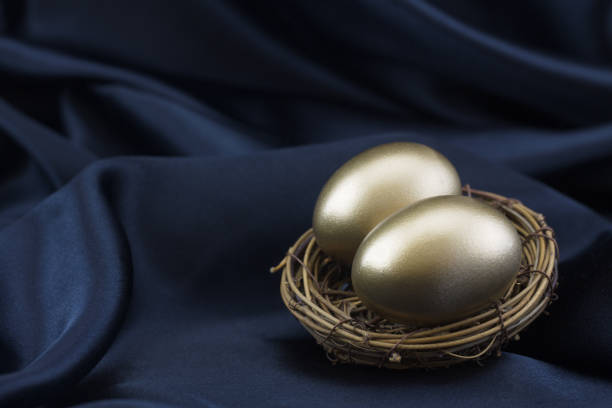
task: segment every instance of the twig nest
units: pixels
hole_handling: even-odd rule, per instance
[[[325,350],[329,359],[335,363],[352,363],[394,368],[437,367],[473,360],[477,361],[499,352],[510,339],[518,340],[518,333],[540,315],[554,298],[554,291],[557,285],[557,266],[558,250],[553,231],[546,223],[543,215],[535,212],[518,201],[487,192],[474,190],[466,186],[464,192],[503,212],[511,222],[521,239],[522,254],[520,271],[509,287],[499,299],[466,317],[438,326],[416,326],[389,321],[366,307],[354,292],[348,268],[334,261],[320,250],[311,228],[305,232],[288,251],[287,255],[273,271],[282,270],[280,293],[283,301],[288,309]]]

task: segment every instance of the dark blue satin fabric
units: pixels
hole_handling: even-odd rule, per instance
[[[237,2],[85,1],[0,1],[0,407],[215,407],[264,406],[269,407],[610,406],[612,399],[612,273],[612,9],[608,1],[387,1],[373,0],[322,2],[293,1]],[[559,300],[498,358],[445,370],[402,372],[352,366],[331,366],[321,350],[283,306],[278,293],[279,277],[267,273],[310,222],[314,201],[324,182],[339,165],[367,147],[398,140],[422,142],[440,150],[456,165],[464,183],[519,199],[544,215],[556,231],[561,250]]]

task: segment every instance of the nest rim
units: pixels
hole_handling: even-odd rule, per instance
[[[332,363],[350,363],[400,369],[441,367],[469,361],[478,362],[494,354],[500,356],[502,348],[512,339],[518,340],[518,334],[538,317],[557,297],[555,291],[558,285],[558,247],[553,229],[547,224],[544,216],[530,209],[518,200],[482,190],[476,190],[467,185],[462,189],[465,195],[479,199],[503,212],[516,228],[522,243],[521,267],[514,281],[501,299],[471,316],[442,325],[430,327],[418,327],[387,321],[366,308],[350,289],[350,270],[347,277],[347,271],[319,249],[311,227],[290,247],[283,259],[271,272],[282,270],[280,289],[281,298],[289,311],[325,350],[328,358]]]

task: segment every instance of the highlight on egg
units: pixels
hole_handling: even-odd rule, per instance
[[[357,250],[364,237],[381,221],[390,215],[420,200],[439,195],[461,195],[461,182],[454,166],[442,154],[427,146],[417,143],[397,142],[378,146],[365,151],[351,159],[337,170],[324,186],[317,200],[313,216],[313,229],[318,244],[324,252],[343,264],[350,265]]]
[[[497,301],[509,288],[515,278],[520,266],[522,250],[521,241],[514,226],[501,212],[474,198],[454,195],[433,197],[419,202],[388,217],[367,235],[359,247],[353,262],[351,274],[354,290],[366,306],[389,320],[408,324],[432,326],[466,317]]]

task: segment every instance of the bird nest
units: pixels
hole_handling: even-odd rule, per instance
[[[279,265],[271,269],[272,273],[282,269],[280,293],[286,307],[325,350],[332,363],[351,363],[392,368],[432,368],[470,361],[478,362],[491,355],[501,355],[501,349],[509,340],[519,340],[519,333],[543,312],[556,297],[558,248],[553,231],[546,223],[543,215],[533,211],[517,200],[464,186],[464,193],[501,210],[514,225],[522,240],[522,263],[514,282],[499,301],[464,319],[436,327],[418,327],[388,321],[365,307],[352,289],[350,272],[321,251],[311,229],[305,232],[289,250]]]

